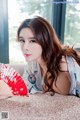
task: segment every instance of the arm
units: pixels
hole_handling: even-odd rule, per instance
[[[53,87],[54,91],[60,94],[66,95],[69,94],[70,90],[71,83],[70,82],[70,76],[68,72],[60,72],[58,77],[56,81],[56,82],[53,83]]]
[[[59,72],[57,79],[53,84],[53,88],[55,91],[56,92],[61,94],[65,94],[63,95],[68,94],[69,94],[71,84],[70,80],[70,78],[71,80],[70,75],[68,71],[68,68],[66,59],[63,57],[60,63],[61,71],[65,71],[63,72]]]

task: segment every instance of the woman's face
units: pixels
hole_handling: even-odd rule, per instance
[[[20,32],[19,36],[19,40],[21,44],[21,48],[22,52],[25,57],[26,61],[31,61],[36,60],[37,62],[41,62],[42,48],[37,42],[36,44],[36,41],[32,32],[30,28],[23,28]]]

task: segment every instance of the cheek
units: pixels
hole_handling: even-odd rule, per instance
[[[23,44],[20,44],[20,47],[23,52]]]
[[[35,49],[32,50],[32,53],[36,56],[41,56],[42,54],[42,50],[41,46],[36,46]]]

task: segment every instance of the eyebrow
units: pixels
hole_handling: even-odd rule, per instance
[[[34,37],[30,37],[27,39],[37,39]],[[19,36],[19,38],[25,38],[20,36]]]

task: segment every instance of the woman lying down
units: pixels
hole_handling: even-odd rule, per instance
[[[49,23],[49,22],[44,19],[45,18],[39,17],[38,16],[31,19],[26,19],[23,21],[18,29],[17,34],[17,40],[20,44],[21,49],[27,63],[28,63],[25,70],[23,75],[23,79],[21,78],[19,74],[14,71],[16,70],[14,70],[8,66],[4,65],[5,64],[0,64],[0,94],[3,95],[11,95],[9,96],[16,95],[27,95],[27,87],[28,85],[28,90],[30,94],[33,94],[37,92],[43,92],[41,93],[49,92],[53,93],[50,95],[54,95],[54,93],[57,93],[63,95],[74,95],[80,97],[80,53],[72,47],[62,45],[62,44],[58,38],[56,33],[54,29]],[[24,82],[23,80],[24,78]]]
[[[22,78],[18,72],[17,72],[11,67],[2,63],[0,63],[0,99],[6,98],[11,96],[18,95],[24,96],[28,96],[28,93],[27,86]]]

